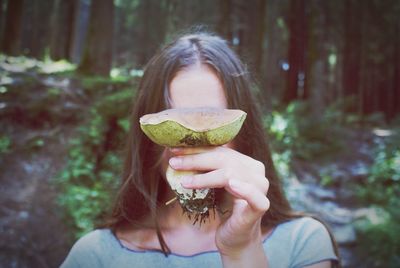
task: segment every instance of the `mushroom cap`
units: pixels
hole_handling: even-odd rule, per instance
[[[202,107],[198,108],[182,108],[165,110],[158,113],[149,114],[145,115],[140,118],[140,126],[144,133],[154,142],[160,145],[171,147],[198,146],[213,146],[226,144],[232,140],[239,132],[247,115],[244,111],[232,109],[228,109],[208,107]]]

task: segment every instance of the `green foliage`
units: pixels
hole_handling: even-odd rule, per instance
[[[8,91],[7,87],[3,86],[0,86],[0,94],[8,93],[6,92]],[[4,77],[0,80],[4,80],[3,79],[7,77]],[[2,82],[4,81],[0,81]]]
[[[319,174],[321,175],[321,179],[320,184],[325,187],[327,187],[333,184],[334,182],[334,181],[331,175],[326,173],[321,173],[323,174]]]
[[[76,69],[75,65],[65,60],[53,61],[48,58],[46,60],[42,61],[27,57],[23,56],[13,57],[0,54],[0,62],[2,62],[5,69],[11,69],[14,71],[22,72],[31,71],[36,71],[39,73],[48,74],[52,74],[64,72],[72,71]]]
[[[101,89],[105,90],[104,86],[106,87],[110,85],[114,85],[114,86],[119,83],[124,83],[128,82],[129,78],[130,77],[122,76],[115,76],[110,78],[102,76],[83,76],[85,77],[81,77],[81,81],[82,85],[85,89],[92,89],[100,87],[104,87]]]
[[[10,137],[9,137],[5,135],[1,135],[0,138],[0,154],[6,153],[9,152],[11,145],[11,141]]]
[[[400,240],[397,238],[400,231],[400,135],[398,131],[377,144],[374,154],[374,163],[371,167],[367,180],[364,184],[357,187],[359,197],[367,204],[371,204],[379,208],[386,213],[385,217],[378,217],[384,219],[379,222],[365,221],[358,225],[358,230],[360,238],[361,251],[365,254],[366,262],[371,264],[374,267],[400,267]]]
[[[382,209],[378,209],[378,211],[382,211],[376,217],[380,220],[366,219],[359,220],[356,224],[358,236],[359,249],[358,250],[360,255],[363,256],[363,264],[366,267],[385,267],[394,268],[400,266],[400,241],[398,238],[400,231],[400,226],[399,221],[394,218]]]
[[[370,169],[369,175],[365,184],[359,187],[358,192],[360,197],[367,202],[389,207],[398,207],[400,204],[400,136],[399,132],[396,132],[378,143],[374,151],[374,163]]]
[[[48,88],[47,91],[48,95],[54,97],[59,97],[61,95],[62,91],[61,89],[57,88]]]
[[[32,150],[34,150],[39,149],[45,145],[45,140],[40,137],[35,137],[29,140],[28,141],[26,145],[26,147]]]
[[[58,200],[60,205],[64,208],[66,218],[68,223],[74,231],[74,233],[77,238],[91,230],[104,219],[104,217],[109,210],[112,202],[112,198],[120,181],[120,174],[122,167],[121,159],[119,154],[120,144],[127,131],[129,109],[133,95],[131,88],[102,96],[96,101],[92,105],[86,118],[79,128],[79,137],[71,140],[69,150],[67,166],[61,173],[56,180],[60,192]]]
[[[65,210],[68,222],[75,232],[75,235],[78,237],[92,229],[97,222],[101,219],[101,213],[108,207],[111,190],[115,188],[114,182],[110,179],[110,175],[105,176],[96,169],[102,169],[102,163],[97,164],[97,148],[101,146],[103,134],[103,127],[101,118],[95,116],[88,125],[80,127],[81,137],[71,141],[67,166],[62,172],[57,180],[57,184],[61,187],[61,192],[58,199],[59,203]],[[117,163],[116,167],[120,166]]]
[[[98,101],[95,105],[95,109],[104,117],[109,118],[114,117],[123,118],[129,114],[131,102],[133,96],[132,94],[132,90],[128,88],[129,89],[123,89],[113,94],[106,96]]]
[[[291,156],[291,152],[289,151],[285,151],[281,153],[279,153],[273,152],[272,155],[273,162],[276,169],[281,178],[287,178],[290,176],[291,172],[290,166]]]
[[[374,131],[384,137],[379,138],[373,153],[374,162],[369,171],[369,175],[362,185],[349,185],[349,187],[357,189],[357,193],[360,201],[371,207],[374,212],[366,218],[360,219],[355,223],[358,234],[359,253],[366,267],[400,267],[400,241],[398,237],[400,230],[400,174],[400,129],[390,131],[386,130]],[[316,118],[312,113],[309,105],[305,102],[293,102],[282,111],[274,111],[268,116],[264,118],[264,125],[272,139],[273,159],[279,173],[284,179],[291,174],[291,160],[296,159],[302,159],[310,161],[320,160],[325,156],[331,156],[343,147],[340,142],[342,131],[347,127],[356,125],[366,128],[373,126],[381,126],[384,121],[381,114],[373,114],[366,116],[342,112],[344,103],[337,103],[327,108],[324,113]],[[321,179],[320,183],[324,186],[330,186],[335,183],[331,175],[332,171],[328,169],[320,173]]]
[[[272,144],[274,151],[280,153],[289,152],[289,158],[296,158],[310,160],[322,157],[336,151],[342,147],[338,138],[340,134],[340,129],[337,122],[340,115],[333,109],[328,109],[320,118],[316,118],[311,114],[310,105],[306,102],[292,102],[282,111],[274,111],[268,116],[264,118],[264,125],[272,139]]]

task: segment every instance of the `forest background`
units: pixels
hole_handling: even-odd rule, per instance
[[[128,128],[128,116],[144,66],[159,47],[181,33],[197,29],[215,32],[227,39],[246,64],[255,81],[254,90],[262,109],[265,130],[270,139],[275,164],[282,178],[286,193],[294,208],[316,214],[328,223],[337,238],[345,267],[400,267],[400,242],[397,238],[400,231],[400,115],[400,0],[356,0],[215,0],[194,1],[172,0],[0,0],[0,201],[0,267],[54,267],[59,265],[76,239],[93,228],[106,215],[120,178],[122,144]]]

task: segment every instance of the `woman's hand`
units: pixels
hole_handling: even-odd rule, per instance
[[[216,236],[216,245],[220,252],[222,257],[226,256],[230,260],[250,257],[248,252],[257,252],[264,255],[262,249],[261,219],[264,214],[269,208],[269,201],[266,196],[268,191],[269,183],[265,175],[265,168],[262,163],[252,158],[242,154],[230,148],[219,146],[220,147],[202,148],[175,148],[171,149],[172,153],[176,155],[176,157],[171,158],[169,162],[171,167],[177,170],[185,170],[204,171],[204,173],[183,178],[181,183],[186,188],[192,189],[211,188],[223,188],[232,195],[232,209],[229,217],[222,222],[217,231]]]

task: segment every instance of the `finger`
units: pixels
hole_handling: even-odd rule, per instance
[[[241,166],[242,169],[245,169],[258,172],[258,173],[265,174],[265,170],[264,166],[261,162],[254,159],[229,148],[219,146],[212,149],[208,149],[211,147],[202,147],[199,149],[192,148],[184,149],[180,152],[198,152],[195,154],[184,154],[176,156],[170,159],[170,166],[175,169],[180,170],[193,170],[206,171],[221,168],[232,166]],[[204,151],[201,153],[199,152]]]
[[[270,203],[267,197],[253,185],[251,184],[236,180],[229,180],[229,190],[232,194],[238,198],[245,200],[249,204],[249,209],[246,209],[244,217],[248,217],[249,223],[258,219],[269,209]]]
[[[233,155],[234,155],[238,162],[242,163],[244,166],[253,171],[258,172],[259,172],[265,175],[265,166],[262,162],[255,159],[239,152],[233,149],[232,148],[233,145],[228,144],[221,146],[215,148],[215,152],[221,152],[221,153],[225,152],[229,152]]]
[[[206,173],[189,176],[184,177],[181,182],[183,187],[188,188],[194,189],[213,188],[223,188],[228,186],[229,180],[238,180],[243,179],[242,175],[229,168],[224,169],[219,169],[211,171]],[[258,190],[265,194],[268,192],[269,185],[269,181],[265,177],[261,176],[253,175],[252,184],[254,184]],[[249,175],[245,178],[249,179],[251,174],[246,174]]]
[[[233,158],[226,153],[219,153],[214,150],[210,150],[205,152],[196,154],[189,154],[177,156],[170,158],[169,163],[172,168],[179,170],[190,170],[207,171],[222,168],[228,159],[232,159]]]
[[[222,188],[226,187],[230,179],[238,179],[230,170],[226,169],[218,169],[213,171],[201,174],[199,174],[182,178],[181,183],[183,187],[192,189],[215,188]]]

